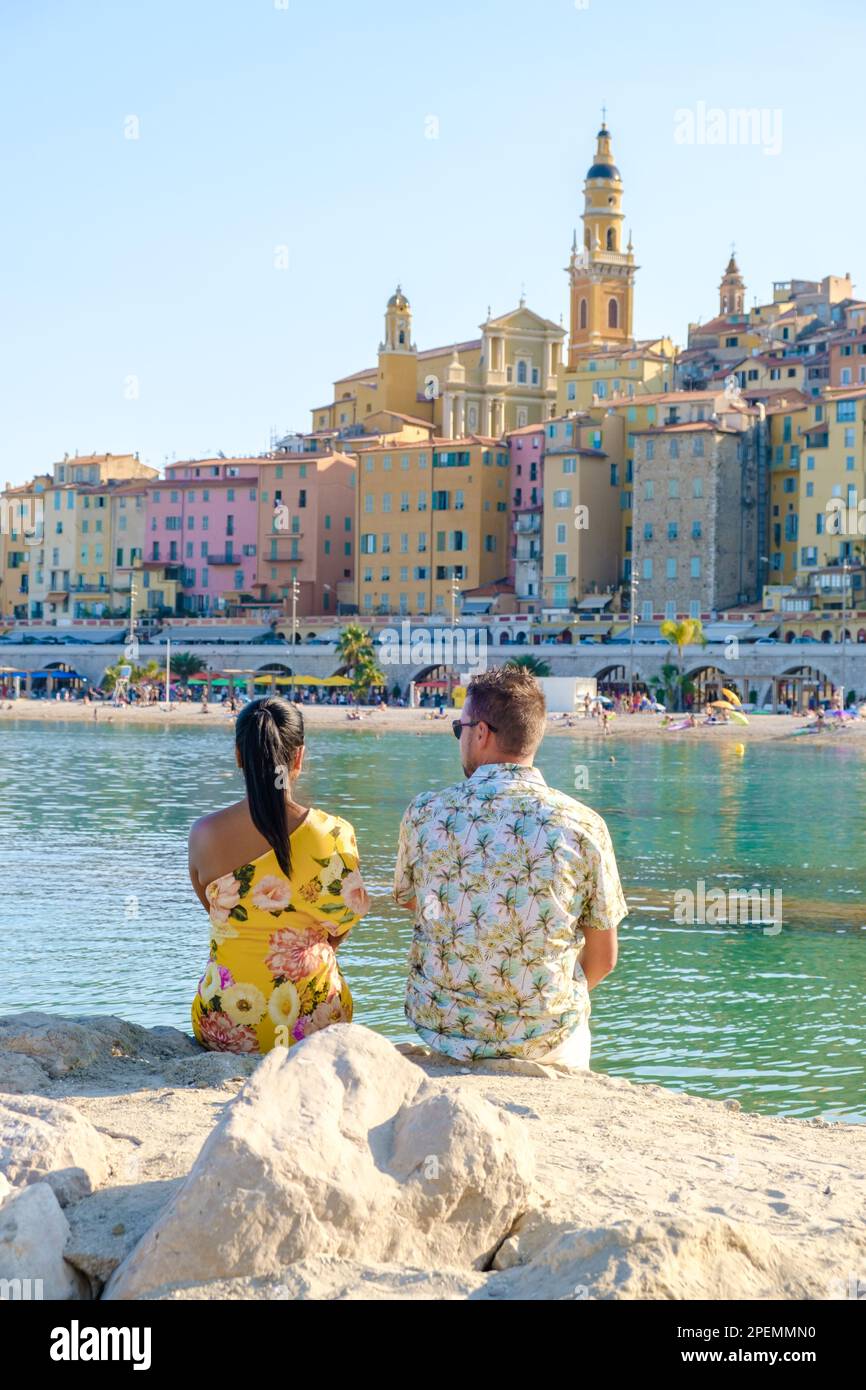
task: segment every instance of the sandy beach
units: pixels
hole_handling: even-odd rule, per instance
[[[606,735],[600,719],[575,715],[568,724],[562,715],[548,716],[548,736],[603,740],[612,745],[622,740],[653,739],[721,742],[744,745],[768,741],[810,745],[866,743],[866,719],[840,720],[828,718],[824,730],[807,736],[800,733],[811,721],[805,715],[751,714],[747,727],[736,723],[707,725],[699,722],[696,727],[677,730],[664,727],[664,714],[612,715]],[[173,702],[167,711],[163,704],[123,706],[27,699],[0,702],[0,722],[19,719],[41,722],[88,722],[149,725],[180,724],[200,726],[227,723],[232,719],[227,707],[213,702],[204,714],[199,703]],[[451,720],[459,711],[447,711],[447,718],[439,718],[433,710],[392,707],[361,707],[362,719],[350,720],[346,706],[302,705],[304,719],[309,729],[349,730],[361,733],[451,734]]]

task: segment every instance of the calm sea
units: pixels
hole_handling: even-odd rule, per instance
[[[863,1056],[866,1049],[866,847],[858,810],[866,799],[866,758],[854,747],[751,746],[739,757],[731,746],[659,740],[614,746],[560,738],[547,740],[538,762],[549,782],[584,799],[608,819],[631,912],[621,928],[620,965],[593,995],[593,1068],[712,1097],[738,1097],[746,1110],[866,1121]],[[187,881],[186,836],[192,819],[239,796],[229,721],[224,728],[42,725],[5,720],[0,730],[0,789],[2,1013],[33,1007],[65,1014],[112,1012],[142,1024],[189,1027],[188,1006],[207,957],[208,922]],[[388,901],[397,831],[403,808],[416,791],[458,780],[462,774],[452,737],[351,731],[312,734],[300,797],[354,822],[374,908],[340,953],[356,1001],[356,1019],[398,1040],[412,1036],[401,1011],[409,920]],[[783,930],[769,936],[758,926],[675,925],[672,894],[702,881],[709,887],[782,890]],[[575,794],[575,778],[589,786]]]

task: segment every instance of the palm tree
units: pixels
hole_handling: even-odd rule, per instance
[[[369,658],[362,659],[355,666],[352,674],[353,686],[356,692],[360,695],[368,693],[371,687],[376,686],[384,687],[387,678],[378,667],[371,652]]]
[[[678,655],[679,675],[678,708],[682,710],[685,679],[683,667],[683,651],[686,646],[695,645],[706,646],[701,619],[686,618],[681,620],[664,620],[659,627],[660,635],[668,641],[672,647],[676,647]]]
[[[200,671],[204,671],[208,668],[202,660],[190,652],[180,652],[172,654],[170,661],[170,670],[184,683]]]
[[[365,662],[374,663],[374,652],[371,634],[359,624],[349,624],[341,632],[336,645],[342,666],[348,675]]]
[[[549,677],[551,673],[549,664],[543,660],[532,655],[528,654],[510,658],[505,662],[505,666],[521,667],[527,670],[537,678]]]

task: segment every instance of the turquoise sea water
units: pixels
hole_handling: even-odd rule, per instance
[[[866,1120],[866,896],[866,847],[858,810],[866,795],[866,759],[856,747],[750,746],[741,758],[727,745],[655,741],[603,745],[578,738],[548,738],[538,762],[549,782],[584,799],[608,819],[631,912],[621,927],[620,964],[593,994],[593,1068],[714,1097],[737,1096],[745,1108],[771,1113]],[[62,1013],[112,1012],[144,1024],[189,1027],[188,1006],[207,957],[207,920],[187,881],[186,834],[193,818],[237,798],[242,786],[233,765],[232,728],[42,725],[12,721],[0,727],[0,840],[4,873],[0,904],[1,1013],[33,1007]],[[397,829],[405,804],[419,790],[460,780],[457,746],[450,736],[312,731],[300,797],[353,821],[374,908],[340,953],[354,995],[357,1020],[396,1039],[412,1037],[401,1010],[410,923],[389,901]],[[672,894],[701,880],[709,887],[761,887],[783,893],[783,930],[767,936],[760,926],[676,926]],[[576,794],[575,775],[589,783]]]

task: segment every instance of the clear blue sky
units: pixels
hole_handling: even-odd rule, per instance
[[[866,22],[862,0],[767,0],[696,6],[693,1],[575,0],[369,0],[182,0],[3,0],[0,22],[0,142],[4,208],[0,228],[0,481],[21,481],[66,452],[139,450],[145,461],[266,448],[271,429],[309,428],[308,407],[328,401],[334,377],[374,363],[385,301],[399,279],[410,298],[419,347],[473,337],[489,303],[496,314],[515,306],[524,282],[529,305],[556,321],[566,310],[566,263],[602,103],[606,103],[638,260],[636,332],[684,339],[688,321],[714,313],[718,281],[733,240],[751,297],[768,298],[773,279],[851,272],[865,297],[862,67]],[[759,146],[680,144],[675,138],[675,111],[756,107],[782,113],[782,152],[768,155]],[[288,246],[288,269],[275,269],[275,247]],[[139,140],[123,138],[129,116],[141,123]],[[429,116],[439,121],[438,139],[424,138]],[[138,378],[138,399],[126,399],[129,377]]]

